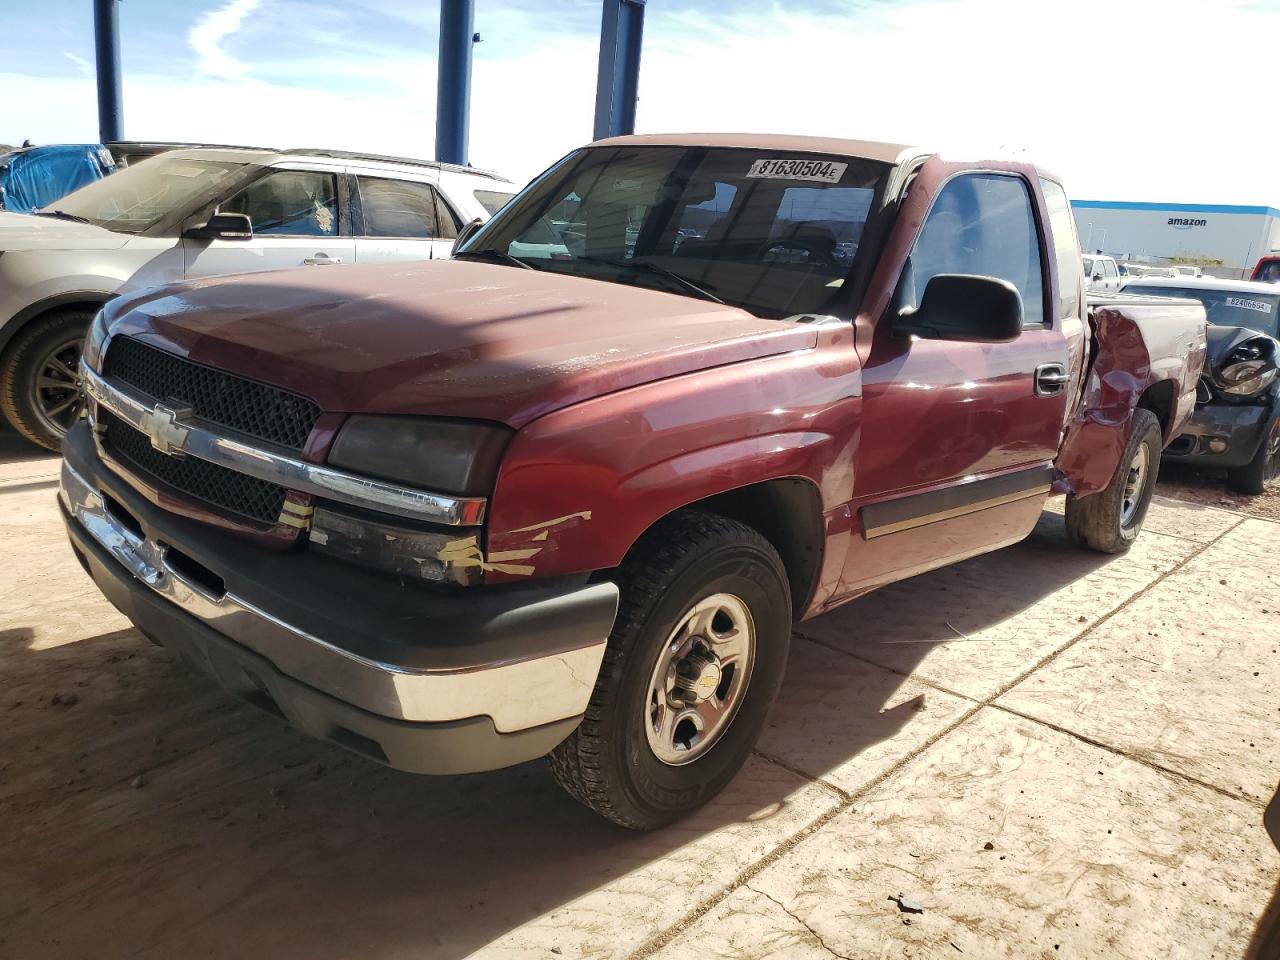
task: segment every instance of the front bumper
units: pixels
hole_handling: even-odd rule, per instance
[[[1231,404],[1219,402],[1198,404],[1183,431],[1164,451],[1163,458],[1168,461],[1229,468],[1244,466],[1252,460],[1263,440],[1271,415],[1271,404]]]
[[[240,697],[285,718],[300,730],[338,743],[396,768],[421,773],[458,773],[502,767],[546,754],[578,725],[591,693],[617,607],[618,591],[612,583],[476,588],[449,596],[407,586],[308,551],[271,552],[159,509],[101,465],[87,427],[80,423],[66,437],[60,496],[67,528],[78,558],[107,598],[151,638],[175,650]]]

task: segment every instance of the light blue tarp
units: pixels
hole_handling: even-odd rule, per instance
[[[115,163],[109,151],[100,144],[83,145],[51,145],[21,149],[0,158],[0,207],[7,211],[26,213],[52,203],[76,189],[107,176],[115,170]]]

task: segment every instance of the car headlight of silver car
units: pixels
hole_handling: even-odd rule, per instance
[[[82,352],[82,360],[88,367],[96,372],[101,372],[103,356],[109,339],[107,322],[104,309],[97,312],[87,332]]]
[[[1270,386],[1280,374],[1276,356],[1276,342],[1268,337],[1256,337],[1234,347],[1226,357],[1217,377],[1219,389],[1225,394],[1240,399],[1256,396]]]
[[[501,457],[514,431],[504,426],[486,422],[399,416],[359,415],[350,417],[340,430],[327,459],[328,464],[365,476],[438,493],[463,497],[484,497],[492,494]],[[322,502],[315,507],[309,538],[312,549],[407,579],[466,585],[478,582],[481,576],[480,549],[482,530],[478,527],[440,527]]]

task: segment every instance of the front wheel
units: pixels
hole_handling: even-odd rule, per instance
[[[721,516],[690,510],[673,515],[643,536],[618,572],[623,599],[583,724],[550,755],[554,776],[571,795],[601,815],[629,829],[652,829],[680,818],[714,797],[740,769],[757,741],[785,671],[791,623],[789,585],[781,559],[770,543],[753,528]]]
[[[62,438],[79,417],[83,404],[79,372],[79,364],[84,337],[93,317],[92,311],[71,309],[51,314],[31,322],[16,335],[5,354],[3,366],[0,370],[0,410],[17,431],[33,442],[54,451],[60,448]]]
[[[1068,536],[1079,545],[1104,553],[1117,554],[1127,551],[1139,534],[1154,492],[1162,448],[1162,432],[1158,418],[1148,409],[1136,409],[1133,416],[1130,436],[1116,469],[1107,487],[1100,492],[1079,498],[1072,497],[1067,500],[1065,517]]]
[[[1280,473],[1280,416],[1270,422],[1266,434],[1252,460],[1243,467],[1229,469],[1227,473],[1227,485],[1229,489],[1242,494],[1259,495],[1265,492],[1267,485],[1274,481]]]

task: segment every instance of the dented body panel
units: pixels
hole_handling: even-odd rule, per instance
[[[1144,297],[1099,298],[1089,305],[1095,355],[1087,373],[1081,405],[1069,427],[1058,460],[1060,491],[1084,496],[1106,487],[1127,441],[1134,410],[1147,398],[1161,417],[1165,445],[1179,435],[1194,409],[1196,385],[1205,359],[1206,344],[1203,306],[1190,301],[1175,302]]]

